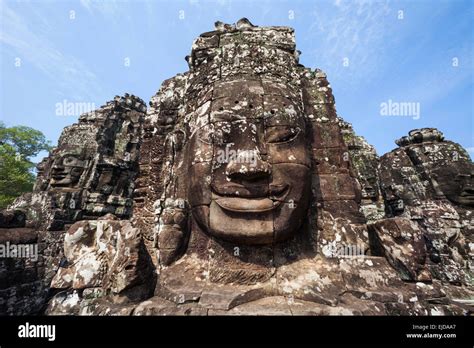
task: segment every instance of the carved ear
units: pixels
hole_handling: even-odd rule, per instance
[[[180,129],[176,129],[171,132],[171,133],[167,134],[167,135],[165,139],[165,147],[169,152],[172,148],[173,150],[174,151],[180,151],[183,147],[186,141],[186,133],[184,130]]]
[[[438,183],[436,179],[437,177],[436,173],[432,173],[431,176],[430,180],[433,188],[435,192],[436,196],[440,197],[444,197],[445,196],[441,189],[440,188]]]
[[[156,236],[158,249],[159,249],[160,261],[161,264],[167,266],[174,262],[182,256],[186,249],[189,238],[189,204],[183,199],[173,199],[167,198],[164,204],[165,205],[164,209],[160,211],[158,228],[158,232]]]

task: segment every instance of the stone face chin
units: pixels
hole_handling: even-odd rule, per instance
[[[79,118],[79,122],[63,130],[56,149],[38,165],[38,177],[33,191],[18,198],[7,210],[0,212],[0,244],[37,246],[39,262],[11,262],[0,258],[0,314],[26,314],[41,313],[93,315],[297,315],[465,315],[472,312],[472,266],[474,218],[473,162],[461,146],[444,138],[442,132],[434,128],[415,129],[395,142],[399,147],[382,156],[337,115],[333,93],[324,72],[300,66],[292,27],[257,27],[244,18],[233,24],[216,23],[216,30],[202,34],[193,42],[191,54],[186,57],[190,70],[165,81],[147,106],[140,98],[126,94]]]

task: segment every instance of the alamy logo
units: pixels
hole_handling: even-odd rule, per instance
[[[350,258],[365,257],[365,249],[363,245],[355,245],[335,244],[331,243],[323,246],[322,251],[325,256],[329,258]]]
[[[50,341],[55,341],[55,325],[42,325],[30,324],[27,322],[23,325],[19,325],[18,330],[18,338],[46,338]]]
[[[390,99],[386,102],[382,102],[380,105],[380,115],[385,116],[394,116],[411,117],[415,120],[418,120],[420,117],[420,102],[399,102],[393,101]]]
[[[90,112],[96,109],[95,103],[85,102],[71,102],[65,99],[63,101],[55,104],[55,114],[58,116],[78,116],[84,113]]]
[[[11,244],[8,241],[4,244],[0,244],[0,258],[21,258],[30,259],[35,263],[38,259],[38,244]]]
[[[257,164],[258,156],[255,150],[236,150],[230,149],[230,146],[226,146],[225,150],[217,150],[217,163],[227,163],[231,162],[248,164],[251,167],[255,167]]]

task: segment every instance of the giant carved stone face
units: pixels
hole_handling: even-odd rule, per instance
[[[310,189],[310,162],[306,139],[306,126],[300,100],[295,96],[291,96],[286,89],[275,84],[249,80],[236,80],[229,82],[220,82],[214,86],[213,101],[203,108],[204,119],[198,122],[186,149],[191,178],[188,190],[190,203],[196,220],[207,233],[220,239],[238,244],[269,244],[282,241],[294,235],[300,227],[307,211]]]
[[[74,151],[78,149],[70,148],[72,149],[66,149],[57,154],[52,164],[50,185],[53,187],[75,187],[86,167],[87,161],[84,156],[80,151]]]

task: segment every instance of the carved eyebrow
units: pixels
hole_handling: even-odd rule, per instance
[[[246,117],[229,110],[225,110],[223,111],[217,112],[213,112],[211,115],[212,122],[232,122],[237,121],[244,120],[248,119]]]
[[[272,143],[284,143],[292,141],[300,134],[301,128],[297,126],[291,126],[271,126],[266,128],[265,138],[267,142]]]
[[[269,112],[266,118],[265,119],[265,127],[277,126],[281,126],[296,127],[304,128],[304,121],[303,116],[299,115],[292,117],[286,116],[288,115],[283,115],[276,113],[274,115]]]

